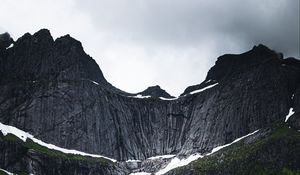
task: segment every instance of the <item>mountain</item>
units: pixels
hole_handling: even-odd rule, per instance
[[[145,97],[149,96],[148,97],[156,98],[171,99],[176,97],[172,96],[164,90],[158,85],[154,86],[149,87],[143,91],[136,94],[136,95],[140,95],[141,97]]]
[[[80,156],[75,158],[65,153],[53,153],[46,147],[21,141],[17,139],[11,139],[10,135],[2,135],[0,141],[1,150],[0,155],[0,168],[13,172],[24,172],[38,174],[125,174],[141,171],[151,173],[158,172],[178,158],[186,158],[192,155],[205,156],[195,162],[215,157],[221,153],[210,154],[216,147],[234,142],[236,139],[258,130],[260,131],[247,139],[255,143],[272,136],[272,131],[261,133],[267,129],[276,131],[274,123],[290,126],[295,137],[291,138],[297,145],[300,126],[299,110],[300,94],[300,61],[294,58],[287,58],[263,45],[254,46],[250,51],[238,55],[227,54],[219,57],[214,65],[209,71],[205,80],[197,85],[187,87],[180,97],[174,98],[158,86],[150,87],[139,93],[134,94],[125,92],[111,85],[105,78],[99,67],[93,59],[85,53],[80,42],[67,35],[54,40],[48,30],[43,29],[32,35],[28,33],[17,40],[12,47],[4,49],[0,52],[0,121],[4,126],[13,126],[25,132],[46,143],[50,143],[62,148],[100,155],[118,160],[115,162],[107,161],[103,164],[92,164],[103,159]],[[278,164],[278,172],[285,168],[289,171],[299,171],[300,167],[293,164],[295,160],[291,160],[286,156],[282,156],[281,160],[287,163]],[[288,144],[283,137],[279,139],[280,145],[274,148],[274,152],[286,154],[279,149],[285,146],[294,149],[292,144]],[[218,166],[214,171],[210,169],[205,174],[239,174],[238,171],[219,171]],[[254,160],[258,159],[263,161],[277,160],[276,154],[272,154],[268,160],[253,156]],[[286,117],[292,109],[293,114],[285,124]],[[262,157],[265,149],[256,149]],[[187,170],[194,169],[194,163],[188,165]],[[160,155],[170,155],[166,157],[149,158]],[[227,148],[236,150],[234,144]],[[295,149],[294,155],[299,155],[299,150]],[[247,148],[241,143],[240,149]],[[251,161],[245,157],[244,162]],[[232,168],[237,164],[231,163]],[[72,171],[68,167],[74,167]]]

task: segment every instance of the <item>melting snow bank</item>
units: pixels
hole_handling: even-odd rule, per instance
[[[293,115],[295,113],[293,108],[290,108],[289,111],[288,115],[286,117],[285,122],[287,122],[291,115]]]
[[[169,171],[179,167],[185,166],[194,161],[205,156],[208,156],[218,151],[235,143],[258,132],[260,130],[257,130],[253,132],[241,137],[236,139],[232,142],[231,143],[216,147],[217,148],[212,149],[212,151],[211,152],[204,155],[199,154],[201,153],[196,153],[186,158],[180,159],[177,157],[173,158],[167,165],[167,166],[155,173],[155,175],[162,175],[168,172]],[[142,172],[138,172],[134,173],[129,174],[131,175],[149,175],[152,173]],[[171,156],[175,157],[173,156],[175,155],[166,155],[164,156],[159,156],[153,157],[154,159],[158,157],[165,158],[172,158]],[[150,159],[149,157],[148,159]]]
[[[0,168],[0,171],[2,171],[9,175],[14,175],[14,174],[5,170]]]
[[[205,87],[201,89],[196,90],[189,93],[189,94],[193,94],[202,92],[215,86],[219,84],[220,83],[216,83]]]
[[[116,162],[116,160],[103,156],[100,155],[90,154],[83,152],[80,151],[67,149],[56,146],[52,144],[49,144],[35,138],[34,137],[34,136],[15,127],[3,124],[0,121],[0,129],[4,136],[5,136],[8,134],[12,134],[16,136],[25,142],[26,142],[27,138],[31,139],[34,142],[42,146],[44,146],[50,149],[60,151],[67,154],[74,154],[78,155],[87,156],[98,158],[103,158],[109,160],[113,162]]]

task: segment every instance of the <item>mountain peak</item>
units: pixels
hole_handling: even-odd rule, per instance
[[[30,81],[45,80],[49,81],[56,80],[89,80],[106,85],[108,84],[96,62],[88,55],[84,51],[80,42],[68,35],[59,38],[54,41],[49,30],[47,29],[42,29],[32,35],[30,33],[26,33],[15,42],[12,50],[7,52],[3,59],[8,61],[2,63],[1,67],[3,67],[1,74],[0,83],[11,81]],[[17,62],[22,62],[23,64],[16,65]]]
[[[72,37],[68,34],[66,35],[65,35],[56,39],[55,42],[55,44],[59,45],[63,47],[71,47],[76,48],[80,50],[83,50],[83,46],[82,46],[81,42]]]
[[[242,72],[248,70],[250,67],[261,64],[265,62],[271,61],[272,62],[279,62],[283,60],[283,55],[274,51],[270,49],[267,46],[260,44],[256,46],[255,46],[250,50],[244,53],[240,54],[226,54],[222,56],[218,57],[218,58],[214,66],[210,69],[206,78],[206,80],[220,80],[227,76],[232,74],[233,73]]]
[[[22,48],[28,47],[28,49],[31,49],[36,51],[39,50],[46,50],[50,49],[53,45],[54,41],[49,30],[47,29],[42,29],[32,35],[30,33],[26,33],[15,42],[16,49],[17,48],[21,48],[22,51],[24,49]]]
[[[14,41],[13,38],[11,38],[10,34],[6,32],[2,34],[0,34],[0,51],[5,49],[11,45]]]
[[[52,38],[51,34],[49,30],[44,28],[45,29],[41,29],[35,33],[34,32],[34,36],[50,37]]]
[[[260,45],[256,45],[247,53],[250,53],[254,55],[258,55],[266,57],[270,56],[271,57],[275,55],[282,59],[283,58],[283,54],[281,53],[277,53],[276,51],[272,50],[268,47],[262,44],[258,44]]]
[[[162,89],[161,88],[159,85],[154,85],[156,86],[151,86],[146,89],[143,91],[139,93],[136,93],[141,95],[144,96],[150,96],[156,98],[160,97],[167,98],[175,98],[172,96],[164,90]]]

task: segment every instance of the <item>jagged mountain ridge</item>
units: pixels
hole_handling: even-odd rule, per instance
[[[291,97],[296,91],[299,78],[299,61],[291,59],[283,59],[281,55],[261,45],[254,48],[248,52],[238,55],[226,55],[219,57],[215,65],[209,72],[206,80],[197,87],[193,86],[186,89],[184,95],[177,99],[165,101],[157,98],[141,99],[131,98],[129,94],[117,89],[107,82],[98,66],[89,56],[85,54],[80,43],[68,35],[54,41],[48,30],[42,30],[33,35],[27,34],[17,40],[14,46],[1,53],[0,65],[1,69],[0,77],[1,86],[0,103],[1,122],[15,126],[29,132],[45,141],[55,144],[62,147],[100,154],[120,160],[137,159],[144,159],[152,156],[166,154],[181,154],[185,155],[195,152],[205,153],[215,147],[229,142],[254,130],[265,127],[275,121],[283,119],[292,105]],[[205,87],[217,81],[217,86],[189,96],[189,92]]]

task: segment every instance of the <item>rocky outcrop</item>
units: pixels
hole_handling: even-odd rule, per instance
[[[5,32],[7,33],[0,34],[0,51],[1,53],[3,49],[4,50],[11,45],[14,41],[11,37],[9,33]]]
[[[205,81],[198,86],[189,87],[180,98],[172,100],[164,100],[157,98],[133,98],[125,92],[114,87],[106,81],[101,71],[93,59],[84,52],[80,42],[67,35],[54,41],[48,30],[42,30],[32,35],[26,34],[15,42],[14,47],[7,49],[0,54],[0,122],[15,126],[30,133],[44,141],[63,147],[99,154],[120,160],[137,159],[144,159],[151,156],[167,154],[189,154],[193,152],[199,152],[204,153],[219,145],[228,143],[239,137],[258,129],[264,127],[277,120],[284,120],[292,103],[291,96],[295,93],[300,73],[299,61],[290,59],[283,59],[281,55],[262,45],[257,46],[248,52],[238,55],[226,55],[219,57],[215,66],[211,68]],[[169,97],[169,94],[155,87],[144,91],[145,95]],[[191,94],[189,92],[212,85],[210,83],[218,83],[217,85],[199,93]]]
[[[176,97],[172,96],[164,90],[162,89],[161,88],[159,85],[155,85],[157,86],[153,86],[149,87],[143,91],[136,94],[139,94],[143,96],[150,96],[154,98],[160,98],[158,97],[169,98],[174,98]]]

